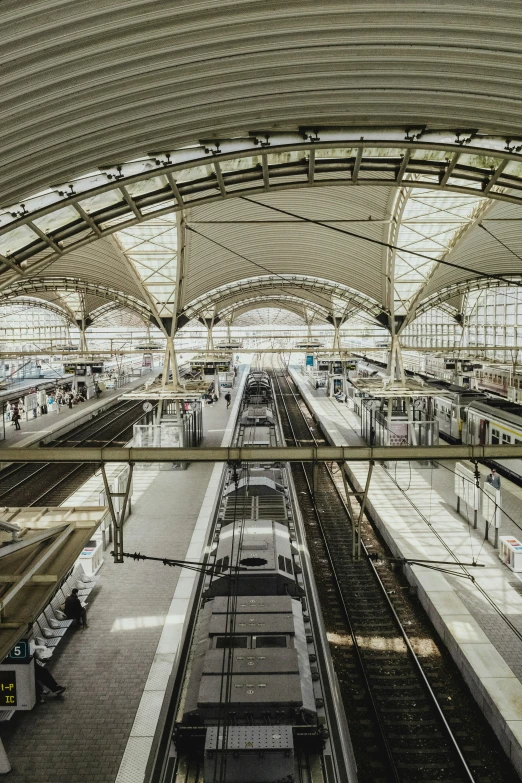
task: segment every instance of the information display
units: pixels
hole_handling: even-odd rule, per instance
[[[307,355],[306,358],[306,366],[310,366],[313,367],[314,365],[314,359],[313,355]]]
[[[7,707],[14,708],[17,704],[16,672],[13,670],[7,670],[3,671],[0,671],[0,707]]]

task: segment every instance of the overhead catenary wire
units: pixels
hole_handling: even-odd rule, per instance
[[[387,241],[365,236],[353,231],[326,223],[326,222],[302,216],[292,212],[256,200],[242,195],[241,199],[261,207],[295,218],[299,218],[305,223],[320,226],[326,229],[352,237],[360,240],[396,251],[417,257],[435,264],[439,264],[477,275],[477,269],[476,269],[438,258],[416,251],[396,245]],[[509,286],[522,287],[522,281],[512,280],[499,274],[483,272],[480,276],[505,282]],[[513,274],[520,275],[520,270],[514,270]]]
[[[268,274],[281,280],[283,284],[282,288],[289,287],[295,287],[295,282],[287,279],[281,274],[270,269],[262,264],[251,259],[239,252],[210,237],[187,223],[186,229],[221,248],[222,249],[255,266]],[[332,309],[332,301],[314,290],[314,297],[325,302],[329,311]]]

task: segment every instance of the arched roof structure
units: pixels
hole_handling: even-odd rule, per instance
[[[330,315],[357,313],[357,296],[368,302],[366,309],[391,329],[401,329],[432,300],[445,298],[485,274],[512,276],[520,272],[516,249],[522,206],[522,33],[518,4],[508,0],[460,5],[422,0],[399,0],[395,3],[294,0],[261,4],[252,0],[209,1],[136,0],[81,4],[63,0],[16,2],[5,0],[0,9],[3,45],[0,102],[5,130],[0,127],[0,296],[27,295],[27,291],[82,291],[82,308],[92,312],[109,300],[155,321],[164,331],[173,316],[180,326],[207,299],[216,307],[215,292],[233,284],[247,297],[247,280],[278,274],[285,295],[294,295],[286,276],[322,277],[353,291],[343,307],[333,300]],[[154,221],[159,232],[135,233],[147,221]],[[301,287],[304,301],[318,295]]]

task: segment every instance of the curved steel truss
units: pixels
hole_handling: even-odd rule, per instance
[[[75,326],[77,325],[76,321],[72,313],[61,307],[53,304],[44,300],[19,297],[15,299],[0,299],[0,307],[21,307],[25,309],[29,308],[34,309],[42,309],[52,313],[67,322]]]
[[[294,298],[301,302],[301,310],[315,307],[325,311],[327,315],[335,315],[335,300],[342,300],[344,308],[363,310],[375,319],[383,312],[381,306],[366,295],[346,286],[325,279],[299,275],[282,275],[266,275],[249,278],[222,286],[213,290],[193,301],[184,309],[182,318],[184,322],[200,316],[205,312],[216,310],[221,319],[224,309],[240,308],[243,302],[257,292],[259,297],[273,297],[281,299],[287,296],[292,296],[299,288],[302,293]]]
[[[423,301],[421,305],[415,310],[415,319],[433,308],[441,305],[457,296],[479,290],[497,288],[509,288],[506,284],[505,280],[499,280],[489,277],[479,277],[454,284],[438,291]],[[522,278],[522,274],[517,276],[513,275],[506,276],[507,279],[513,280],[514,284],[520,285]]]
[[[287,310],[299,316],[306,322],[306,311],[311,312],[315,316],[319,317],[323,321],[327,320],[329,313],[327,308],[305,300],[301,297],[274,293],[250,297],[243,299],[235,304],[229,305],[217,313],[219,320],[226,322],[229,318],[232,325],[236,318],[243,314],[259,308],[271,307],[283,309]]]
[[[67,291],[94,295],[105,299],[109,302],[116,303],[137,313],[146,321],[151,320],[151,311],[144,303],[131,296],[107,287],[73,278],[39,278],[28,280],[17,280],[2,292],[2,301],[16,303],[21,296],[37,296],[39,292],[48,291]],[[62,314],[67,318],[67,313],[63,309]]]
[[[407,178],[409,187],[449,190],[522,204],[522,143],[508,138],[484,136],[474,131],[433,132],[420,128],[371,131],[307,128],[291,133],[253,132],[242,138],[202,141],[200,145],[153,154],[128,163],[109,165],[0,210],[0,271],[9,279],[37,269],[73,249],[149,218],[188,207],[242,195],[302,187],[344,185],[366,186],[401,185]]]

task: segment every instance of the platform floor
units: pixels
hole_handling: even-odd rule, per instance
[[[1,447],[20,446],[30,446],[49,436],[75,420],[80,419],[91,411],[102,409],[110,402],[111,403],[123,393],[137,388],[142,385],[151,374],[147,373],[123,386],[117,389],[105,390],[98,399],[95,397],[82,403],[75,404],[71,410],[68,406],[61,406],[59,414],[55,411],[27,421],[20,421],[20,431],[16,430],[12,423],[6,423],[5,432],[5,439],[0,441]]]
[[[515,631],[522,635],[522,579],[499,561],[497,551],[485,538],[485,520],[479,512],[477,529],[473,530],[473,512],[462,507],[462,515],[456,512],[454,461],[443,462],[437,467],[425,467],[417,463],[394,463],[392,467],[375,466],[368,496],[368,509],[395,555],[408,559],[442,560],[447,562],[442,573],[419,566],[408,567],[410,580],[418,589],[420,599],[456,661],[475,697],[483,709],[518,771],[522,775],[522,641]],[[333,445],[361,445],[359,418],[346,406],[326,397],[324,390],[313,390],[304,377],[294,367],[292,374],[317,420],[322,421],[326,432]],[[510,481],[502,479],[502,502],[504,511],[500,534],[522,536],[522,490]],[[347,462],[348,471],[360,490],[365,486],[368,465],[358,462]],[[470,563],[475,561],[486,567],[461,569],[456,561]],[[480,465],[482,480],[489,471]],[[466,571],[475,577],[475,583],[464,576]],[[452,576],[449,571],[461,572],[462,576]]]
[[[0,733],[13,768],[9,776],[10,783],[120,783],[141,781],[166,685],[175,657],[183,619],[180,613],[186,608],[192,585],[192,572],[182,572],[154,563],[129,561],[116,566],[107,551],[98,583],[89,599],[88,630],[72,630],[61,644],[49,667],[59,683],[68,687],[61,698],[48,697],[45,704],[37,704],[32,712],[15,716],[11,723],[0,727]],[[193,464],[185,471],[161,470],[157,467],[135,470],[131,513],[124,528],[125,549],[157,556],[200,558],[222,466]],[[244,376],[239,373],[231,409],[227,411],[224,399],[204,410],[205,446],[218,445],[230,438],[235,411],[234,402]]]

